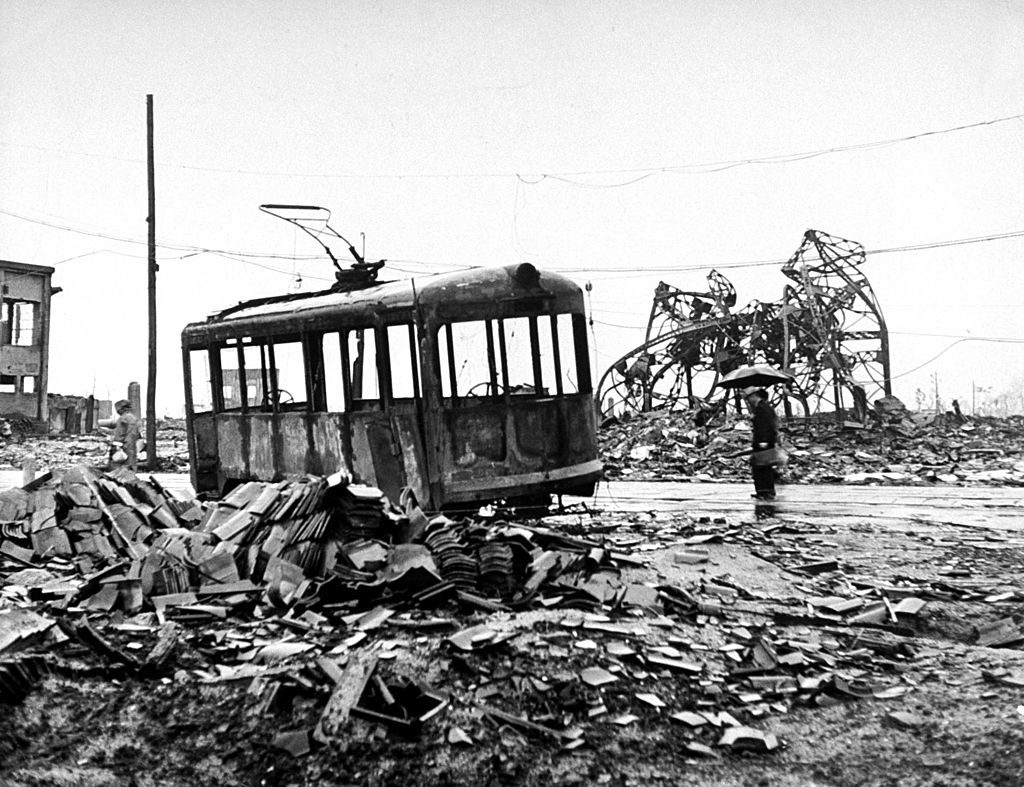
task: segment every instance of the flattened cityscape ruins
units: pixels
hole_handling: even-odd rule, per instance
[[[357,258],[329,291],[241,304],[183,332],[188,419],[161,421],[150,472],[110,464],[109,440],[91,427],[38,436],[12,412],[0,461],[20,478],[0,494],[0,769],[4,784],[676,784],[1013,783],[1024,774],[1024,567],[1020,488],[1024,487],[1024,417],[909,409],[890,393],[891,363],[882,311],[863,272],[860,244],[811,230],[782,270],[790,282],[781,301],[736,309],[736,290],[716,272],[704,292],[658,286],[645,339],[592,382],[580,287],[528,264],[446,277],[414,287],[376,280],[381,267]],[[717,382],[741,365],[762,363],[786,370],[795,382],[772,391],[790,460],[770,508],[750,500],[749,420]]]

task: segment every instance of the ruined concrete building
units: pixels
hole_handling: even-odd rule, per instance
[[[668,409],[684,403],[691,408],[706,407],[725,396],[715,385],[722,376],[743,365],[765,363],[788,371],[797,379],[793,386],[773,392],[787,414],[835,411],[840,418],[849,408],[860,421],[866,416],[869,401],[891,395],[888,335],[881,309],[861,268],[866,256],[861,244],[808,229],[799,248],[780,269],[789,280],[779,301],[753,302],[736,311],[737,294],[732,284],[716,270],[709,273],[707,291],[684,291],[661,282],[656,289],[644,342],[617,360],[604,372],[597,390],[603,413]]]
[[[42,426],[47,423],[49,417],[47,396],[48,354],[51,296],[61,290],[50,285],[54,268],[0,260],[0,414],[16,414],[28,418]]]

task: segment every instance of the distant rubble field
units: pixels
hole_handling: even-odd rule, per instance
[[[37,474],[48,470],[65,469],[82,463],[103,466],[108,460],[109,432],[99,430],[86,434],[70,434],[40,435],[25,426],[29,419],[15,420],[6,415],[0,417],[0,469],[22,469],[27,458],[34,457]],[[188,472],[188,447],[184,420],[167,418],[158,420],[156,438],[156,452],[159,459],[159,472]],[[140,455],[140,466],[146,462],[144,450]]]
[[[893,419],[864,426],[838,423],[832,414],[780,420],[783,444],[790,457],[789,465],[780,473],[782,483],[859,484],[922,486],[937,484],[960,485],[1024,486],[1024,416],[996,417],[962,417],[906,412]],[[749,480],[748,457],[737,455],[750,447],[749,419],[729,413],[699,427],[700,411],[660,411],[607,419],[598,432],[599,449],[608,479],[712,482]],[[71,467],[82,463],[104,466],[108,457],[108,436],[101,431],[76,435],[39,435],[22,428],[25,424],[0,417],[0,469],[20,470],[28,457],[34,457],[37,472]],[[188,447],[184,419],[164,418],[157,423],[157,451],[160,472],[188,472]]]
[[[790,463],[780,474],[782,482],[904,485],[963,484],[1024,486],[1024,416],[996,417],[971,417],[904,412],[884,421],[873,421],[867,425],[839,424],[832,413],[808,418],[780,419],[783,445],[790,457]],[[745,456],[734,456],[750,447],[750,420],[733,414],[719,417],[708,425],[698,426],[700,411],[645,412],[604,422],[597,436],[607,478],[640,480],[741,481],[749,479],[749,459]]]

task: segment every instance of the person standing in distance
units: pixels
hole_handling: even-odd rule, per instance
[[[760,500],[774,500],[776,495],[775,486],[775,468],[773,462],[765,462],[758,457],[758,452],[776,447],[779,435],[778,417],[768,400],[767,390],[757,388],[749,388],[744,391],[746,402],[752,417],[752,447],[751,466],[756,498]]]
[[[113,428],[112,443],[126,454],[127,458],[124,464],[133,472],[137,472],[138,466],[138,444],[141,439],[140,424],[139,420],[132,410],[131,403],[127,400],[120,400],[115,403],[115,409],[118,415]]]

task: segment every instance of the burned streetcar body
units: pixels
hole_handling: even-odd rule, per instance
[[[395,502],[407,486],[428,509],[467,506],[498,499],[517,500],[552,494],[590,494],[601,474],[582,293],[572,281],[525,264],[408,280],[247,302],[185,327],[182,334],[187,419],[193,485],[197,491],[218,493],[243,480],[271,480],[308,473],[326,475],[345,470],[356,481],[378,486]]]

